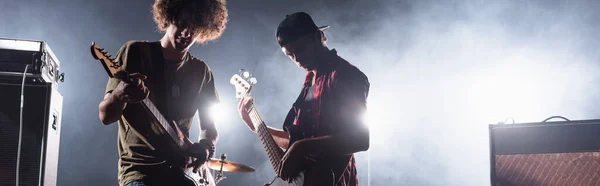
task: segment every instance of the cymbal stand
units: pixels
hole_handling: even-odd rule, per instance
[[[219,171],[215,180],[215,184],[227,178],[223,175],[223,165],[225,161],[226,157],[226,155],[227,154],[221,153],[221,166]]]

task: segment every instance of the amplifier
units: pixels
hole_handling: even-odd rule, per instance
[[[533,123],[507,124],[497,124],[489,125],[490,138],[491,180],[491,185],[495,186],[518,185],[600,185],[600,120],[555,121],[551,122],[545,122],[552,117],[543,122]]]
[[[63,97],[51,83],[43,83],[39,82],[35,83],[28,81],[30,83],[25,84],[24,91],[22,117],[22,131],[19,172],[19,185],[37,185],[52,186],[56,185],[58,161]],[[0,80],[0,141],[3,145],[0,145],[0,185],[16,185],[17,156],[19,139],[20,117],[20,107],[21,81],[16,82]]]
[[[33,80],[55,84],[59,81],[64,81],[64,73],[60,73],[60,62],[56,57],[46,42],[42,41],[25,40],[17,39],[0,38],[0,75],[18,75],[24,72],[26,65],[29,65],[27,72],[37,78]]]

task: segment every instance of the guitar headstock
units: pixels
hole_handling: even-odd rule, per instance
[[[92,42],[91,51],[93,57],[97,60],[101,61],[103,66],[111,78],[112,77],[119,71],[121,66],[119,63],[115,62],[115,59],[110,55],[108,53],[105,49],[100,47],[94,42]]]
[[[236,89],[236,98],[241,98],[246,96],[250,94],[252,86],[257,83],[257,82],[256,78],[252,76],[249,72],[243,69],[241,69],[238,74],[234,74],[230,79],[230,83],[233,84]]]

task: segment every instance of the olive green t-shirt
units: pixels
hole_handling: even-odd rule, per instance
[[[137,41],[129,41],[122,46],[114,59],[121,65],[121,69],[132,73],[136,72],[144,74],[148,77],[144,82],[150,92],[149,98],[167,120],[174,120],[185,135],[189,138],[189,131],[194,115],[197,110],[200,117],[200,122],[214,122],[209,118],[208,109],[211,105],[219,102],[219,96],[215,86],[212,72],[206,63],[194,57],[188,52],[183,62],[167,62],[162,55],[162,49],[159,42]],[[118,167],[118,179],[121,186],[133,181],[164,176],[170,163],[165,156],[171,151],[165,146],[165,141],[171,139],[158,137],[167,135],[160,129],[150,113],[146,111],[141,103],[129,103],[123,111],[123,114],[118,122],[118,150],[119,154]],[[118,85],[120,80],[111,77],[107,82],[106,93],[111,92]]]

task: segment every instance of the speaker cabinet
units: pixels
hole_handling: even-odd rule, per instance
[[[491,182],[493,186],[526,185],[600,185],[600,120],[580,120],[576,121],[545,122],[535,123],[489,125],[490,134]]]
[[[28,186],[38,185],[51,186],[56,185],[60,135],[63,97],[52,85],[53,84],[29,81],[24,85],[24,90],[22,116],[22,132],[20,156],[19,177],[19,185]],[[17,155],[19,139],[21,92],[21,82],[0,78],[0,143],[0,185],[16,185]]]

